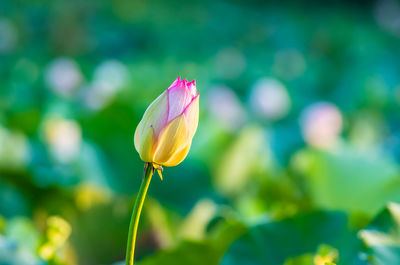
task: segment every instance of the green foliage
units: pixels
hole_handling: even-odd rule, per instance
[[[248,265],[257,264],[283,264],[287,259],[310,253],[316,253],[321,244],[326,244],[333,247],[339,251],[339,264],[353,264],[357,258],[357,253],[361,245],[361,241],[357,237],[356,231],[350,231],[348,221],[345,215],[341,213],[321,212],[313,212],[276,222],[269,222],[256,225],[250,229],[248,233],[234,243],[225,255],[221,264],[226,265],[244,264]],[[300,258],[296,258],[296,261],[306,262],[309,258],[305,256]],[[288,264],[293,264],[294,260],[288,261]],[[320,255],[326,255],[326,253],[320,253]]]
[[[389,200],[400,202],[400,177],[398,165],[389,157],[382,154],[374,153],[365,153],[350,147],[344,147],[332,152],[321,152],[313,150],[308,150],[298,154],[298,159],[303,161],[303,174],[307,174],[307,183],[310,188],[311,197],[316,205],[322,208],[341,210],[349,212],[362,212],[373,217]]]
[[[176,248],[168,250],[164,250],[138,263],[138,265],[154,265],[162,263],[167,265],[178,264],[194,264],[192,265],[203,264],[218,265],[223,255],[232,241],[242,235],[247,229],[244,225],[239,222],[231,222],[219,224],[212,230],[218,230],[213,232],[213,236],[209,239],[204,241],[188,241],[186,240],[180,243]]]
[[[180,246],[175,249],[171,251],[163,251],[157,254],[150,258],[138,263],[140,265],[149,265],[164,264],[168,265],[179,264],[191,264],[195,265],[208,264],[218,265],[219,256],[209,245],[207,242],[182,242]]]
[[[133,146],[133,133],[149,103],[171,84],[176,77],[195,79],[200,96],[200,123],[187,159],[177,167],[164,169],[164,181],[152,179],[139,230],[136,255],[138,264],[307,265],[322,262],[348,265],[400,265],[398,206],[400,199],[400,107],[400,41],[398,31],[399,3],[393,0],[357,2],[353,1],[255,1],[238,0],[172,1],[153,0],[145,1],[118,0],[22,1],[2,0],[0,4],[0,265],[83,265],[114,264],[124,260],[126,239],[133,202],[141,180],[143,164]],[[57,216],[66,222],[47,222],[51,216]],[[394,202],[382,212],[388,202]]]
[[[385,264],[396,264],[400,259],[400,204],[390,203],[387,208],[376,217],[367,228],[363,229],[360,234],[361,237],[367,246],[371,257],[372,264],[380,265]]]

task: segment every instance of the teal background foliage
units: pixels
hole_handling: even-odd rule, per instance
[[[322,265],[329,262],[346,265],[385,265],[400,264],[400,205],[400,2],[395,0],[353,1],[282,1],[232,0],[203,1],[77,0],[1,0],[0,5],[0,265],[74,265],[123,264],[130,215],[140,183],[144,165],[133,146],[134,131],[148,105],[178,77],[195,79],[200,96],[200,123],[188,157],[178,166],[164,169],[164,181],[153,177],[140,224],[136,252],[137,264],[228,265]]]

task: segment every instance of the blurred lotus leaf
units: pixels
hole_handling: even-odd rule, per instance
[[[176,247],[172,249],[168,249],[158,252],[152,256],[144,259],[137,264],[140,265],[154,265],[158,264],[173,265],[179,264],[194,265],[204,265],[202,264],[216,265],[220,264],[220,260],[230,244],[237,238],[247,231],[247,228],[240,222],[231,219],[227,219],[216,226],[210,234],[207,239],[201,240],[184,240]],[[204,205],[205,202],[201,203]]]
[[[350,147],[342,147],[331,151],[327,151],[307,150],[300,153],[296,154],[295,160],[297,164],[302,170],[310,189],[310,193],[314,203],[320,207],[324,208],[340,210],[356,213],[364,213],[373,216],[390,200],[400,202],[400,178],[398,165],[389,157],[370,152],[366,153]]]
[[[223,155],[217,168],[215,183],[217,189],[223,193],[232,196],[242,191],[248,184],[251,181],[255,174],[266,169],[270,163],[270,156],[266,140],[267,136],[263,129],[257,126],[248,126],[243,129],[238,136],[238,137],[226,151]]]
[[[163,251],[158,253],[155,255],[142,261],[137,263],[139,265],[156,265],[160,264],[171,265],[181,264],[194,265],[205,265],[203,264],[217,265],[220,256],[215,251],[210,245],[209,243],[205,242],[186,241],[180,244],[176,249]]]
[[[393,203],[389,203],[386,209],[379,214],[368,227],[364,229],[360,232],[360,236],[368,247],[371,256],[372,264],[376,265],[391,264],[397,264],[400,259],[400,204]]]
[[[279,265],[284,264],[285,260],[309,253],[316,253],[321,244],[329,245],[337,250],[338,254],[333,253],[334,256],[338,255],[339,264],[354,264],[359,261],[358,252],[362,242],[357,238],[356,231],[350,230],[346,215],[342,213],[330,212],[314,212],[279,221],[259,224],[253,227],[242,237],[235,241],[223,258],[221,265],[234,265],[238,264],[255,265],[261,264],[270,265]],[[314,262],[319,260],[314,258]]]

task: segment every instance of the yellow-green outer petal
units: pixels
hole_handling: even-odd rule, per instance
[[[152,102],[145,112],[141,121],[142,125],[139,134],[139,139],[141,142],[141,136],[144,132],[146,130],[151,126],[156,137],[163,128],[164,127],[168,117],[168,94],[165,90],[159,97]]]
[[[139,150],[139,154],[142,160],[146,162],[153,162],[154,146],[154,132],[152,127],[147,127],[149,128],[145,129],[141,139],[140,138]]]
[[[157,148],[154,155],[154,162],[158,164],[163,165],[171,159],[176,153],[180,151],[184,148],[190,143],[191,139],[189,136],[189,132],[187,128],[187,124],[184,115],[180,115],[170,122],[160,134],[157,143]]]
[[[147,109],[144,114],[142,119],[136,129],[134,139],[134,145],[142,160],[146,162],[153,162],[154,150],[154,144],[157,137],[157,134],[161,131],[163,126],[165,125],[168,114],[168,95],[166,91],[156,98],[152,103]]]
[[[140,152],[140,134],[139,136],[141,129],[142,123],[140,120],[140,122],[136,128],[134,138],[134,144],[135,148],[139,154]]]
[[[164,163],[165,166],[170,167],[175,166],[181,163],[186,157],[190,149],[191,145],[191,143],[190,142],[187,146],[180,151],[176,152],[166,163]]]

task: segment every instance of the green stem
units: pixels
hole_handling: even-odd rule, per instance
[[[137,230],[141,213],[147,192],[154,170],[152,163],[146,163],[144,171],[144,174],[141,186],[135,204],[132,214],[130,224],[128,237],[126,257],[126,265],[134,265],[134,255],[136,238],[137,234]]]

